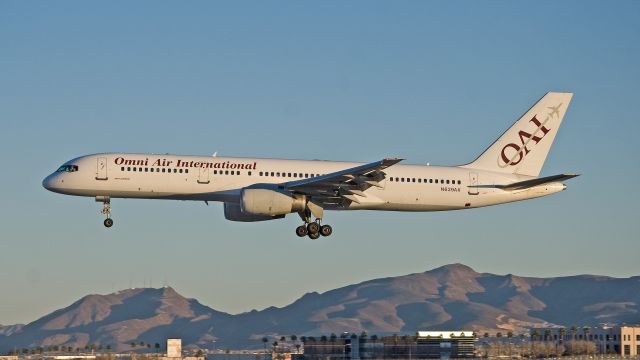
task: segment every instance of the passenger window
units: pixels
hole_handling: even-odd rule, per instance
[[[438,179],[435,179],[435,183],[438,184]]]
[[[121,167],[121,171],[124,171],[125,169],[125,167]]]
[[[293,173],[293,177],[296,178],[297,178],[297,173]]]
[[[162,173],[165,173],[166,171],[166,169],[164,168],[162,168]]]
[[[419,177],[418,179],[418,183],[421,183],[422,181]]]
[[[259,176],[263,176],[263,172],[261,172],[263,171],[259,172]]]
[[[144,168],[144,171],[147,172],[148,172],[148,168]]]
[[[249,170],[248,175],[251,176],[252,172],[250,171]]]
[[[150,172],[154,172],[154,168],[150,168]]]
[[[280,177],[280,173],[278,171],[276,174],[277,177]]]
[[[412,178],[412,182],[414,182],[415,184],[416,180],[415,178],[414,178]]]
[[[185,169],[185,173],[188,173],[189,171],[189,169]]]
[[[406,180],[403,178],[401,178],[401,182],[404,182]]]
[[[290,172],[289,174],[288,172],[287,177],[291,177],[292,176]]]
[[[142,172],[142,168],[140,166],[139,171],[140,172]]]
[[[305,173],[304,176],[306,178],[308,178],[309,177],[307,173]]]
[[[136,169],[134,166],[133,171],[137,171],[137,167]]]
[[[179,169],[179,173],[183,173],[183,169]]]
[[[446,184],[449,184],[449,180],[446,180]]]
[[[461,183],[461,181],[459,179],[457,183],[460,185]]]
[[[241,172],[240,171],[236,171],[236,175],[241,175]]]
[[[229,171],[227,169],[225,172],[225,175],[229,175]]]
[[[389,181],[393,181],[393,177],[388,178],[391,180]]]

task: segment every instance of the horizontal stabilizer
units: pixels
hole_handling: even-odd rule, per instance
[[[468,187],[485,188],[498,188],[504,190],[520,190],[530,188],[541,185],[553,182],[557,182],[567,180],[579,176],[579,174],[560,174],[551,176],[532,179],[513,183],[504,185],[482,185],[470,186]]]

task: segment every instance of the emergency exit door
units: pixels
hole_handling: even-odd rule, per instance
[[[199,169],[199,173],[197,182],[201,184],[206,184],[210,183],[210,170],[209,168],[201,167]]]

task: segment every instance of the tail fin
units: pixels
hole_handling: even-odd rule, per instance
[[[539,176],[541,170],[573,95],[572,93],[559,93],[549,92],[543,97],[504,133],[486,150],[473,162],[461,167],[532,176]]]

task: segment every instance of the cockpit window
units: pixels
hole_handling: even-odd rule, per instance
[[[64,165],[60,167],[56,172],[74,172],[78,171],[78,166],[76,165]]]

